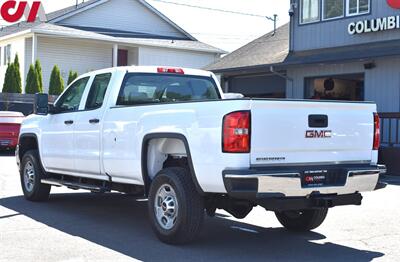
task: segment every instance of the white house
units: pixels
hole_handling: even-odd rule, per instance
[[[59,67],[66,82],[69,70],[74,70],[81,74],[89,71],[113,66],[134,65],[157,65],[201,68],[215,61],[225,52],[219,49],[198,41],[144,0],[93,0],[47,14],[47,22],[37,21],[33,23],[22,22],[3,28],[0,32],[0,86],[2,87],[4,80],[4,76],[8,62],[13,60],[17,52],[19,56],[23,86],[30,64],[39,58],[42,64],[44,85],[47,91],[51,70],[56,63]]]

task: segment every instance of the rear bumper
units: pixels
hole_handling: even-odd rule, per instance
[[[341,196],[354,194],[371,191],[385,187],[385,185],[378,183],[379,175],[385,170],[382,166],[360,165],[349,165],[345,166],[340,165],[336,166],[292,167],[258,169],[238,170],[225,170],[223,173],[224,183],[229,196],[236,198],[243,199],[288,198],[305,197],[327,195],[337,195]],[[316,187],[308,187],[302,185],[302,176],[308,172],[313,172],[316,170],[334,170],[336,176],[340,176],[341,183]]]
[[[16,148],[17,144],[18,144],[18,137],[0,137],[0,148]]]

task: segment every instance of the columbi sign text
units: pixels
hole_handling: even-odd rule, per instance
[[[396,29],[400,29],[400,15],[394,15],[396,16],[391,16],[373,19],[368,20],[364,20],[350,23],[348,26],[348,33],[351,35],[368,33],[375,32],[391,30]],[[396,9],[400,9],[400,0],[387,0],[387,4],[392,8]]]

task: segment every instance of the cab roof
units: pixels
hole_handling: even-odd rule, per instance
[[[96,71],[89,72],[85,74],[81,75],[81,77],[89,76],[95,74],[100,74],[125,71],[131,73],[160,73],[159,71],[160,69],[167,70],[169,69],[182,71],[184,75],[188,75],[201,76],[210,77],[214,74],[212,73],[213,72],[196,69],[178,67],[162,66],[126,66],[122,67],[116,67],[98,70]]]

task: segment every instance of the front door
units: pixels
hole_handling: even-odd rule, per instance
[[[128,66],[128,50],[119,49],[118,52],[118,64],[116,65],[121,66]]]
[[[55,109],[53,114],[47,116],[48,122],[43,125],[41,137],[41,154],[42,160],[48,172],[68,174],[75,172],[73,139],[74,135],[74,127],[76,120],[76,113],[79,108],[85,88],[89,80],[89,76],[75,81],[64,93],[57,101],[55,105]]]
[[[110,72],[105,74],[100,74],[95,76],[88,93],[84,108],[76,114],[76,123],[74,133],[75,166],[76,170],[87,176],[91,176],[96,179],[108,178],[101,171],[101,154],[100,156],[101,148],[101,132],[103,123],[102,122],[105,106],[104,98],[106,97],[107,88],[109,84],[112,75]]]

